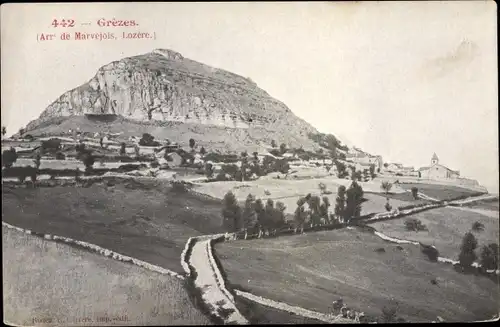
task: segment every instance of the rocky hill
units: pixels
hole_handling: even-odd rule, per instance
[[[294,115],[286,105],[270,96],[250,79],[185,58],[173,50],[157,49],[149,53],[115,61],[100,68],[92,79],[80,86],[63,94],[42,112],[39,118],[29,123],[25,131],[33,135],[45,135],[56,134],[78,126],[84,131],[94,132],[98,131],[123,132],[125,136],[148,132],[159,138],[167,138],[179,142],[186,142],[191,138],[214,148],[237,151],[242,149],[257,150],[268,146],[274,139],[278,144],[283,143],[290,147],[318,148],[317,144],[308,137],[309,133],[317,133],[316,129],[306,122]],[[99,116],[114,117],[113,119],[94,119]]]

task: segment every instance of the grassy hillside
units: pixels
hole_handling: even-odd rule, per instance
[[[400,184],[401,187],[407,190],[411,190],[412,187],[417,187],[420,192],[430,197],[435,198],[439,200],[452,200],[464,196],[471,196],[479,193],[475,191],[457,186],[447,185],[432,184],[410,183],[406,183],[404,184]]]
[[[330,312],[332,301],[342,298],[349,307],[359,309],[371,316],[379,316],[383,307],[390,307],[397,303],[397,315],[412,322],[421,322],[435,320],[438,315],[449,321],[467,321],[489,318],[498,311],[499,294],[497,285],[486,277],[459,274],[449,265],[430,262],[426,256],[422,254],[418,246],[390,244],[372,234],[359,232],[355,230],[342,229],[334,231],[313,233],[304,235],[247,241],[236,241],[219,244],[216,248],[218,256],[231,283],[239,285],[254,294],[308,309],[326,313]],[[432,284],[431,280],[437,280],[437,285]],[[382,248],[386,252],[376,252]]]
[[[159,274],[136,266],[111,259],[63,244],[48,241],[10,229],[2,227],[3,245],[3,277],[4,319],[8,322],[24,326],[39,325],[33,323],[33,319],[53,319],[53,323],[60,321],[66,325],[156,325],[205,325],[210,323],[204,315],[193,307],[183,287],[183,282],[176,278]],[[109,323],[97,321],[98,317],[112,318],[121,319]]]
[[[104,184],[94,184],[87,188],[79,187],[43,187],[32,189],[3,187],[2,220],[14,225],[39,232],[69,237],[91,243],[179,272],[183,272],[180,262],[180,255],[188,238],[192,236],[220,232],[222,223],[221,212],[221,202],[189,193],[175,193],[168,184],[157,181],[141,182],[128,180],[112,186]]]
[[[484,215],[476,212],[449,207],[430,210],[415,214],[408,218],[390,220],[378,222],[371,224],[377,230],[389,236],[405,239],[409,239],[421,242],[425,244],[434,245],[439,251],[441,256],[456,259],[460,251],[460,246],[464,234],[470,230],[474,222],[478,221],[485,226],[485,230],[481,232],[474,232],[480,246],[494,242],[499,243],[499,224],[498,211],[496,217]],[[404,221],[409,218],[413,218],[421,220],[427,227],[429,231],[406,231]]]

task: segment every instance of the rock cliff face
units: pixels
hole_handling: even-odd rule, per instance
[[[250,79],[185,58],[180,54],[171,50],[157,49],[149,53],[116,61],[101,67],[90,81],[65,93],[55,101],[34,121],[27,126],[27,131],[32,130],[56,117],[114,114],[134,122],[152,124],[163,122],[177,122],[191,125],[203,125],[226,130],[229,134],[237,136],[231,142],[246,139],[246,143],[266,143],[273,139],[291,146],[315,147],[306,135],[311,132],[317,132],[312,126],[296,116],[282,103],[270,96]]]

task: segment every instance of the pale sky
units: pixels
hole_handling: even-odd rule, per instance
[[[492,1],[452,1],[440,2],[255,3],[45,4],[10,4],[1,6],[1,101],[2,125],[7,126],[9,136],[37,116],[64,92],[84,83],[94,76],[99,67],[124,57],[146,53],[156,48],[168,48],[179,52],[185,57],[249,77],[272,96],[285,103],[294,113],[325,133],[332,133],[348,144],[353,144],[371,153],[382,155],[385,161],[392,161],[415,167],[426,166],[435,151],[443,164],[461,172],[462,176],[477,179],[492,192],[498,193],[498,137],[496,19],[496,4]],[[56,41],[36,42],[37,32],[71,32],[156,32],[157,40],[81,41]],[[139,23],[139,27],[100,28],[95,25],[99,18],[134,20]],[[50,24],[53,18],[75,18],[75,28],[53,28]],[[91,22],[92,26],[82,26],[80,22]]]

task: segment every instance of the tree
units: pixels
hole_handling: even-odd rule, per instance
[[[4,126],[2,126],[1,131],[2,136],[4,137],[6,134],[6,127]]]
[[[465,268],[470,267],[477,257],[474,251],[477,247],[477,241],[475,237],[471,232],[467,232],[464,236],[460,249],[459,260],[461,266]]]
[[[103,141],[103,137],[100,137],[99,142],[100,143],[100,147],[103,148],[104,146]]]
[[[346,187],[342,185],[340,185],[337,192],[336,202],[334,210],[335,216],[340,217],[344,217],[345,205],[345,201]]]
[[[272,199],[268,199],[265,206],[264,211],[264,219],[261,223],[263,229],[268,231],[268,233],[269,233],[273,226],[274,217],[275,211],[274,206],[274,202]]]
[[[287,151],[287,149],[286,144],[282,143],[280,146],[280,153],[283,154]]]
[[[256,214],[257,218],[257,225],[260,229],[259,234],[260,238],[262,234],[262,230],[266,224],[265,219],[266,221],[266,215],[265,208],[261,199],[256,199],[255,203],[254,204],[254,210]]]
[[[155,141],[153,136],[152,135],[148,133],[144,133],[139,141],[139,145],[144,146],[156,146],[160,145],[159,142]]]
[[[93,164],[95,163],[95,159],[93,155],[89,152],[85,152],[81,157],[81,159],[83,163],[85,166],[85,172],[86,174],[90,174],[92,172],[93,168]]]
[[[224,196],[222,214],[223,218],[223,224],[226,229],[231,232],[237,232],[241,227],[241,210],[237,202],[235,195],[230,191]]]
[[[411,189],[412,195],[415,200],[418,199],[418,188],[416,187],[412,187]]]
[[[320,206],[320,217],[325,219],[325,223],[329,223],[329,219],[328,210],[330,206],[330,202],[327,196],[325,196],[322,198],[323,202]]]
[[[285,213],[286,207],[284,203],[280,201],[279,200],[276,204],[275,212],[273,216],[274,227],[276,228],[280,228],[285,225]]]
[[[257,215],[255,211],[255,198],[252,194],[248,194],[245,203],[242,215],[243,225],[245,229],[245,230],[253,228],[256,224],[257,220]]]
[[[312,196],[309,194],[306,198],[309,208],[309,215],[311,224],[311,228],[313,226],[319,225],[320,221],[320,208],[321,200],[318,196],[314,195]]]
[[[385,163],[383,164],[384,168],[388,168],[388,163]]]
[[[307,216],[307,213],[305,212],[304,205],[306,203],[306,199],[302,197],[297,201],[297,207],[294,214],[295,230],[296,233],[299,228],[303,233],[303,226]]]
[[[472,224],[472,230],[476,232],[479,232],[484,231],[484,226],[481,222],[477,221]]]
[[[392,187],[392,183],[391,183],[387,181],[383,181],[381,184],[381,189],[387,194],[388,194]]]
[[[212,178],[214,173],[213,165],[211,163],[207,163],[205,166],[205,173],[207,177],[208,178]]]
[[[258,163],[259,162],[258,153],[259,152],[254,152],[252,153],[253,157],[253,161]]]
[[[344,178],[348,175],[345,164],[337,160],[335,160],[335,164],[337,169],[338,177],[339,178]]]
[[[277,144],[275,140],[272,140],[271,143],[272,148],[276,148],[277,146]]]
[[[120,148],[120,152],[119,152],[121,156],[125,156],[126,154],[126,144],[123,142],[122,141]]]
[[[320,182],[318,185],[321,194],[325,194],[327,191],[327,187],[324,183]]]
[[[10,168],[17,160],[18,156],[16,150],[12,147],[9,148],[11,149],[5,150],[2,154],[2,166],[6,168]]]
[[[348,222],[353,218],[360,216],[361,212],[361,206],[363,199],[364,192],[359,184],[354,180],[349,188],[346,192],[346,205],[344,215],[344,220]]]
[[[369,170],[371,178],[374,179],[376,176],[375,169],[375,165],[373,164],[371,164]]]
[[[39,168],[41,164],[41,157],[40,153],[36,153],[34,160],[34,162],[36,169],[40,169]]]
[[[135,157],[138,158],[140,155],[140,149],[138,145],[136,143],[134,146]]]
[[[206,154],[206,151],[204,147],[202,146],[200,150],[200,153],[202,156]]]
[[[191,149],[195,149],[194,148],[196,144],[195,140],[191,138],[190,140],[189,138],[189,145]]]
[[[19,135],[22,137],[25,132],[25,129],[24,128],[20,128],[19,131]]]
[[[499,245],[495,243],[491,243],[488,245],[484,245],[481,250],[480,258],[480,262],[483,269],[490,270],[495,270],[499,269]]]
[[[385,207],[386,211],[390,212],[392,210],[392,206],[390,204],[390,199],[388,198],[386,198],[386,202]]]
[[[275,164],[275,171],[277,171],[283,174],[287,174],[290,169],[290,166],[287,160],[283,159],[279,159],[281,160],[277,160]]]

